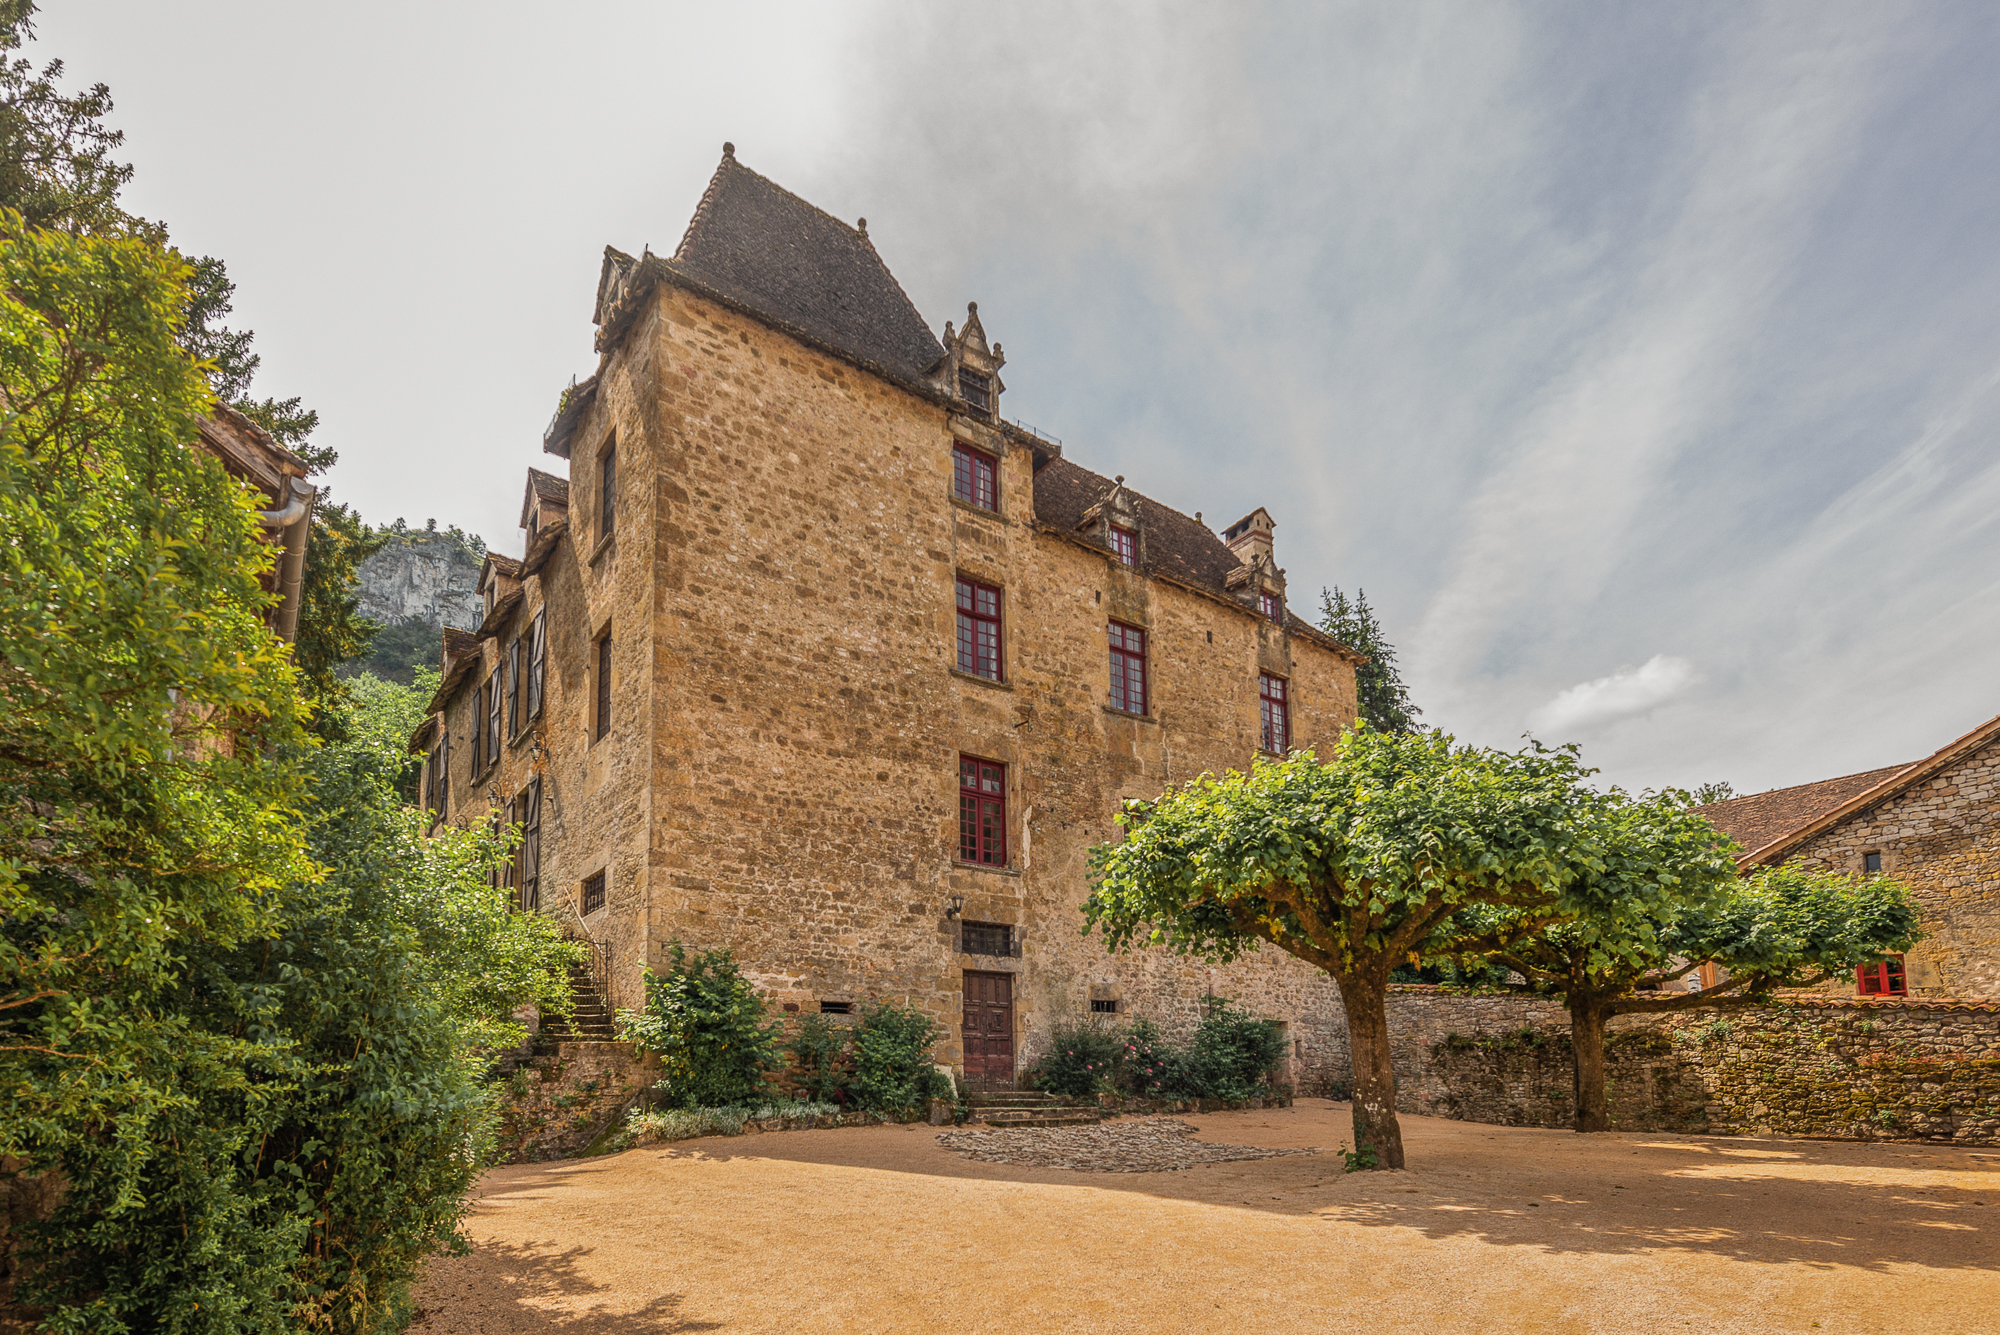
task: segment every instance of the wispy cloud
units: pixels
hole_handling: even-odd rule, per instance
[[[1529,716],[1530,728],[1552,740],[1573,740],[1625,719],[1647,714],[1683,694],[1698,679],[1693,665],[1685,659],[1657,654],[1637,668],[1625,667],[1610,675],[1568,687]]]

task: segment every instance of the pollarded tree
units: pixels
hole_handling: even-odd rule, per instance
[[[1512,936],[1579,912],[1589,898],[1616,893],[1616,885],[1589,880],[1620,799],[1591,791],[1574,752],[1530,746],[1517,754],[1456,745],[1439,733],[1386,734],[1364,726],[1344,735],[1328,763],[1307,752],[1218,778],[1208,774],[1123,818],[1125,840],[1095,849],[1086,930],[1102,930],[1110,951],[1150,945],[1226,962],[1266,942],[1326,970],[1339,985],[1353,1049],[1355,1147],[1384,1167],[1404,1166],[1387,1032],[1386,993],[1395,966],[1424,955],[1467,955],[1505,943],[1459,929],[1445,949],[1437,934],[1470,907],[1490,905],[1510,910],[1498,924]]]
[[[1778,988],[1813,986],[1905,949],[1917,938],[1917,913],[1906,888],[1892,880],[1778,867],[1710,886],[1695,880],[1661,894],[1631,893],[1602,899],[1618,910],[1593,912],[1522,937],[1491,957],[1521,972],[1537,989],[1563,996],[1572,1019],[1576,1131],[1609,1131],[1605,1069],[1605,1026],[1612,1016],[1766,1004]],[[1728,976],[1695,992],[1674,989],[1704,961],[1721,964]],[[1672,794],[1655,803],[1663,812],[1671,808]],[[1660,984],[1658,990],[1640,991],[1641,984]]]

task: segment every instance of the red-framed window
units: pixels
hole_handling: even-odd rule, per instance
[[[1278,595],[1270,593],[1259,593],[1259,609],[1261,614],[1273,621],[1283,623],[1283,607],[1282,600]]]
[[[962,445],[955,445],[953,451],[954,473],[954,494],[957,499],[986,510],[997,510],[997,465],[992,457]]]
[[[1111,549],[1118,560],[1125,565],[1137,567],[1137,535],[1129,529],[1113,526],[1109,531]]]
[[[956,584],[957,628],[957,666],[962,671],[995,681],[1002,680],[1001,653],[1001,597],[999,589],[960,578]]]
[[[961,782],[960,861],[999,866],[1006,866],[1005,768],[1003,764],[961,755]]]
[[[1266,673],[1260,675],[1260,699],[1261,746],[1264,751],[1282,754],[1289,750],[1290,740],[1288,691],[1285,679]]]
[[[1896,955],[1884,962],[1860,967],[1856,973],[1857,991],[1859,995],[1904,996],[1908,995],[1903,955]]]
[[[1143,715],[1147,712],[1146,650],[1146,636],[1143,630],[1112,621],[1108,626],[1110,667],[1110,704],[1112,708]]]

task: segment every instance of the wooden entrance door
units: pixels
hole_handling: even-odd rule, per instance
[[[979,1088],[1012,1088],[1015,1072],[1012,975],[966,971],[963,976],[963,1035],[967,1083]]]

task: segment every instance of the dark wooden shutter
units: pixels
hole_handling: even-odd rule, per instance
[[[487,715],[486,719],[488,763],[498,762],[502,740],[501,724],[502,716],[502,698],[505,670],[504,660],[496,665],[487,688]]]
[[[472,714],[469,730],[469,743],[470,749],[468,777],[470,782],[476,782],[481,769],[482,759],[481,745],[484,728],[484,710],[485,688],[483,683],[475,688],[472,704]]]
[[[532,626],[529,659],[528,719],[540,718],[544,702],[544,675],[546,655],[546,638],[545,631],[546,609],[536,615]]]
[[[541,806],[542,779],[537,778],[530,783],[522,799],[524,808],[523,837],[521,848],[521,903],[524,911],[535,911],[539,905]]]
[[[516,636],[509,644],[506,668],[508,676],[507,697],[507,728],[510,739],[518,735],[521,723],[520,705],[522,662],[522,647],[520,638]]]

